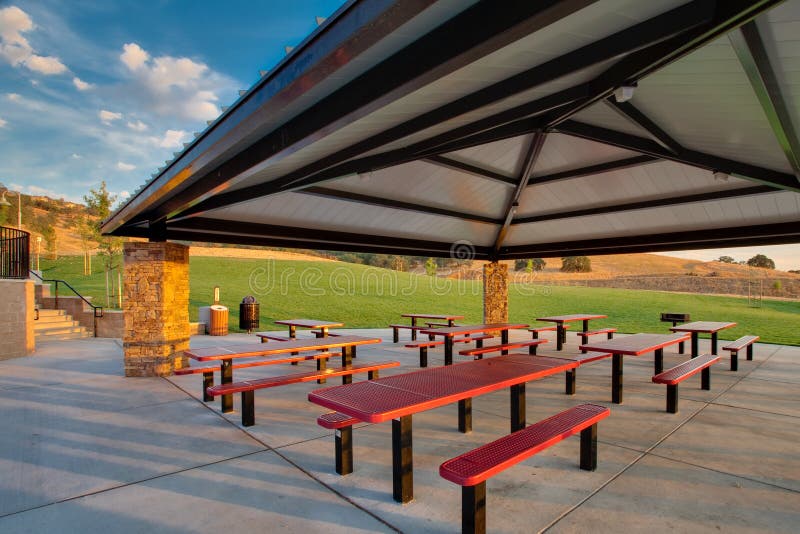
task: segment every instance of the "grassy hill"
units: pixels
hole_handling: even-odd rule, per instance
[[[382,327],[400,320],[400,313],[416,312],[464,314],[466,323],[482,322],[482,286],[480,281],[437,278],[339,262],[192,257],[190,261],[190,317],[196,321],[198,307],[211,303],[214,285],[220,287],[221,303],[229,307],[230,329],[238,330],[238,304],[245,295],[254,295],[260,304],[261,330],[273,329],[273,320],[299,317],[338,320],[350,327]],[[727,339],[746,334],[759,334],[765,342],[800,345],[800,301],[764,301],[761,308],[749,308],[747,299],[694,294],[681,294],[653,291],[558,286],[543,284],[511,284],[509,295],[509,320],[533,324],[537,316],[581,312],[606,313],[610,318],[592,323],[598,326],[616,326],[623,332],[666,332],[668,324],[659,322],[660,313],[665,311],[690,313],[693,319],[736,321],[740,326],[724,332]],[[105,277],[100,271],[86,277],[82,275],[82,257],[42,262],[46,277],[65,279],[100,304],[105,304]]]

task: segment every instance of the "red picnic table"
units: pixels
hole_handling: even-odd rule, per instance
[[[316,337],[327,337],[329,328],[342,327],[344,323],[311,319],[291,319],[287,320],[278,320],[273,322],[277,324],[289,326],[289,338],[296,339],[296,328],[320,329],[320,332]]]
[[[406,503],[413,499],[412,414],[459,402],[459,428],[463,433],[471,430],[471,398],[509,387],[511,394],[511,432],[525,428],[525,383],[578,367],[577,361],[524,354],[512,354],[488,359],[470,361],[443,367],[430,368],[369,381],[365,381],[312,391],[307,398],[312,402],[365,422],[378,423],[392,419],[393,496],[396,501]]]
[[[722,322],[696,321],[694,322],[686,323],[671,327],[670,330],[674,332],[687,332],[691,333],[691,358],[697,357],[699,353],[698,344],[699,333],[711,333],[711,353],[717,355],[717,336],[719,331],[725,329],[734,327],[738,324],[734,322]]]
[[[625,337],[581,345],[579,349],[591,351],[612,352],[612,403],[621,404],[623,396],[623,355],[639,356],[647,353],[654,352],[654,370],[656,375],[663,371],[663,349],[668,346],[680,343],[687,340],[688,334],[651,334],[641,333]]]
[[[551,322],[555,322],[557,327],[557,343],[556,350],[560,351],[563,349],[563,345],[565,338],[566,330],[564,327],[564,323],[582,321],[582,331],[586,333],[589,329],[588,324],[590,320],[607,318],[607,315],[595,314],[589,314],[582,313],[578,314],[574,314],[537,318],[536,321]]]
[[[401,317],[411,318],[411,339],[416,341],[416,335],[417,333],[415,328],[417,325],[417,319],[431,319],[441,321],[446,321],[449,327],[454,326],[454,322],[464,318],[464,315],[441,314],[407,313],[409,314],[401,314]]]
[[[444,337],[444,363],[446,367],[452,364],[454,337],[458,335],[462,335],[467,336],[476,333],[481,333],[501,331],[501,344],[508,344],[508,331],[511,329],[525,329],[530,325],[524,324],[502,323],[494,323],[492,324],[469,325],[422,330],[421,333],[436,336],[440,336]],[[507,349],[501,354],[508,354]]]
[[[357,346],[361,345],[382,343],[382,339],[357,336],[338,336],[333,338],[297,339],[276,344],[241,344],[222,347],[196,348],[184,352],[189,358],[199,361],[221,361],[220,373],[221,377],[220,384],[233,383],[233,359],[259,357],[274,355],[338,348],[342,348],[342,367],[351,365]],[[226,413],[233,411],[233,395],[221,395],[221,412]],[[342,376],[343,382],[348,382],[353,379],[349,376]]]

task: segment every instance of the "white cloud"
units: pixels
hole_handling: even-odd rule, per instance
[[[110,125],[112,121],[122,119],[122,114],[117,112],[113,112],[105,110],[101,110],[98,115],[102,122],[107,125]]]
[[[20,100],[21,97],[22,96],[16,93],[8,93],[7,92],[6,97],[9,101],[15,102]]]
[[[120,56],[121,61],[127,66],[130,71],[135,71],[141,68],[149,59],[149,54],[145,51],[136,43],[128,43],[123,46],[123,52]]]
[[[142,132],[148,129],[148,126],[140,120],[135,121],[137,122],[128,122],[127,125],[131,130],[138,132]]]
[[[47,75],[60,74],[68,70],[66,66],[58,58],[50,56],[42,56],[34,54],[25,60],[25,66],[30,70]]]
[[[71,156],[71,158],[77,160],[82,159],[82,156],[76,153],[73,153]]]
[[[206,120],[214,118],[219,114],[217,91],[232,84],[230,80],[214,72],[205,64],[186,57],[163,56],[153,57],[136,43],[126,43],[119,58],[131,73],[138,87],[131,95],[135,98],[140,99],[146,108],[160,115],[176,117],[193,120]]]
[[[118,163],[117,161],[116,167],[118,170],[125,171],[125,172],[134,170],[136,167],[135,165],[119,161]]]
[[[32,71],[47,75],[60,74],[69,70],[58,58],[51,56],[44,56],[37,54],[28,41],[22,34],[35,28],[32,20],[29,15],[15,5],[0,10],[0,56],[14,66],[24,66]]]
[[[80,91],[85,91],[93,88],[95,85],[84,81],[77,77],[73,77],[73,83],[76,88]]]
[[[125,190],[123,190],[116,194],[117,198],[120,200],[124,200],[130,197],[131,195],[129,191]]]
[[[39,86],[39,81],[35,79],[31,79],[30,82],[32,86],[37,87]]]
[[[5,128],[7,125],[8,124],[7,121],[1,118],[0,119],[0,128]]]
[[[182,147],[182,141],[188,134],[188,132],[181,130],[167,130],[163,138],[158,141],[158,145],[163,148],[175,148]]]

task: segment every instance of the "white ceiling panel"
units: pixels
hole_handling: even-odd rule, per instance
[[[615,147],[561,134],[548,134],[541,152],[533,171],[533,176],[551,174],[631,157],[639,154]]]
[[[334,231],[362,233],[402,238],[419,239],[453,243],[459,240],[467,240],[478,246],[487,246],[493,242],[497,229],[496,225],[463,221],[456,218],[420,213],[409,216],[409,211],[367,205],[297,193],[286,193],[262,199],[243,203],[205,213],[203,217],[225,220]],[[220,232],[226,228],[221,223]]]
[[[602,101],[587,108],[572,116],[572,120],[601,127],[628,134],[652,140],[652,136],[645,130],[625,118],[615,111],[606,103]]]

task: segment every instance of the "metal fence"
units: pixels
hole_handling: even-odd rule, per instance
[[[29,260],[30,256],[29,247],[30,235],[29,233],[18,229],[5,227],[0,227],[0,278],[28,279],[29,275]]]

